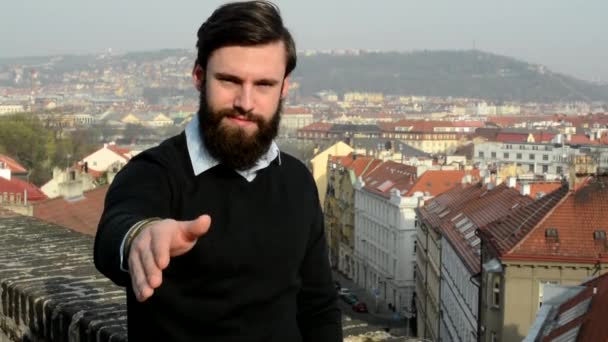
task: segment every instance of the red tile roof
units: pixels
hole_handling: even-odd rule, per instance
[[[332,156],[331,159],[348,169],[353,170],[356,177],[362,176],[364,172],[368,174],[376,168],[383,161],[367,156],[363,156],[357,155],[353,160],[353,155],[351,152],[348,156]]]
[[[363,178],[365,184],[364,189],[369,192],[386,198],[390,198],[390,192],[392,189],[396,189],[404,196],[414,184],[417,177],[417,171],[416,167],[402,164],[391,161],[387,161],[380,164],[372,171],[366,174]]]
[[[538,198],[539,195],[543,196],[552,192],[556,190],[562,186],[562,183],[559,181],[555,181],[553,182],[537,182],[529,183],[530,187],[530,192],[529,196],[534,199]],[[516,187],[519,192],[522,188],[522,183],[518,183]]]
[[[419,209],[420,219],[434,229],[439,230],[454,249],[471,273],[475,274],[480,271],[479,244],[473,243],[478,239],[475,235],[476,230],[506,215],[515,207],[525,205],[534,201],[527,196],[523,196],[516,189],[507,187],[504,183],[489,189],[487,185],[476,183],[457,186],[429,201],[423,207]]]
[[[499,133],[498,133],[495,139],[499,142],[508,143],[524,143],[528,141],[529,133],[505,133],[501,132]]]
[[[299,131],[321,131],[325,132],[329,131],[332,127],[333,125],[332,123],[320,122],[314,122],[311,124],[306,126],[299,129]]]
[[[302,107],[286,107],[285,109],[284,107],[282,114],[284,115],[303,114],[310,114],[311,112],[308,108]]]
[[[547,143],[551,141],[556,135],[557,134],[551,133],[543,132],[539,132],[537,133],[533,133],[534,142],[537,143]]]
[[[568,190],[567,184],[556,191],[526,205],[516,207],[501,219],[490,223],[484,227],[480,228],[479,236],[490,244],[500,257],[507,253],[520,242],[523,237],[539,222],[543,219],[548,212],[564,197]]]
[[[26,168],[13,159],[5,155],[1,154],[0,155],[0,163],[4,163],[8,169],[10,169],[12,174],[18,174],[22,173],[26,174],[28,172]]]
[[[128,160],[131,158],[130,154],[130,150],[126,148],[123,148],[113,144],[109,144],[106,148],[114,152],[124,158]]]
[[[9,193],[17,194],[21,194],[22,200],[24,196],[24,192],[27,192],[27,197],[28,201],[33,202],[42,200],[47,199],[47,196],[37,187],[33,184],[27,182],[17,178],[12,177],[10,180],[0,177],[0,195],[5,192],[11,194]]]
[[[463,170],[427,170],[417,180],[412,188],[408,192],[407,196],[411,196],[416,192],[421,192],[432,196],[436,196],[462,183],[463,178],[467,172]],[[479,170],[473,170],[472,175],[477,178],[479,178]]]
[[[566,141],[570,144],[598,144],[598,140],[592,141],[586,135],[582,134],[574,134],[576,135],[571,135],[568,141]]]
[[[594,240],[594,232],[601,231],[608,235],[608,178],[600,177],[589,182],[574,192],[568,192],[560,202],[524,237],[506,254],[512,257],[544,257],[554,259],[568,260],[569,258],[580,259],[585,259],[591,262],[599,260],[608,261],[608,243],[606,239],[600,240]],[[556,229],[558,236],[557,242],[553,242],[545,237],[546,229]]]
[[[73,200],[67,200],[62,197],[52,199],[34,204],[34,217],[63,226],[82,233],[94,236],[96,232],[98,223],[104,208],[104,202],[108,187],[108,185],[84,192],[82,198]]]

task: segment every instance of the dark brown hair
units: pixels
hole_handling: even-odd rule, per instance
[[[218,48],[229,46],[251,46],[283,41],[286,52],[286,63],[285,78],[295,69],[297,58],[295,44],[291,35],[283,23],[278,7],[270,1],[247,1],[229,3],[221,6],[213,12],[211,16],[203,23],[197,33],[198,39],[196,46],[198,50],[196,63],[205,69],[210,55]]]

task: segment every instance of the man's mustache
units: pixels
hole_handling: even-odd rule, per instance
[[[233,109],[224,109],[216,112],[216,118],[219,122],[219,120],[225,117],[230,118],[238,118],[243,119],[254,122],[259,124],[265,122],[264,118],[261,116],[252,112],[253,111],[244,112]]]

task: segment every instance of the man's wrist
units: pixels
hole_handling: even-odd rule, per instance
[[[128,260],[132,243],[135,239],[144,229],[148,227],[152,224],[163,219],[157,217],[153,217],[139,221],[133,225],[126,235],[124,239],[123,250],[123,259],[126,263],[125,268],[129,269],[128,268]]]

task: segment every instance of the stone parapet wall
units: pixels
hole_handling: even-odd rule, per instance
[[[116,286],[97,271],[93,264],[93,238],[34,218],[16,215],[0,215],[0,342],[18,341],[43,342],[57,342],[62,341],[77,342],[118,342],[127,340],[125,293],[124,289]]]

